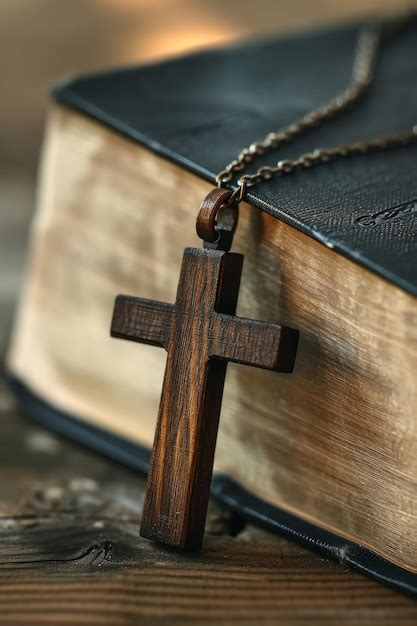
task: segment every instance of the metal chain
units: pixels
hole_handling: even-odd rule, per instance
[[[412,15],[401,15],[383,20],[368,27],[359,33],[357,43],[350,84],[346,89],[323,106],[310,112],[281,131],[269,133],[262,141],[255,142],[240,152],[237,158],[227,165],[215,178],[219,187],[232,181],[236,173],[243,171],[256,158],[289,143],[310,129],[315,128],[346,110],[360,100],[372,82],[381,44],[386,38],[395,34],[410,21]],[[383,150],[393,147],[406,145],[417,139],[417,124],[411,130],[373,139],[347,144],[341,144],[325,149],[317,149],[310,153],[305,153],[293,160],[280,160],[275,166],[263,165],[255,173],[242,175],[237,182],[238,186],[230,198],[230,203],[242,201],[248,187],[277,176],[290,173],[299,168],[307,169],[317,164],[325,163],[340,158],[358,154],[366,154],[372,151]]]

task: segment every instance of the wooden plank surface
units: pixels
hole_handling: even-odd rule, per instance
[[[65,624],[129,625],[144,624],[298,624],[417,624],[417,602],[277,537],[256,529],[211,502],[203,553],[189,557],[139,538],[138,529],[144,490],[144,479],[105,459],[101,458],[38,427],[20,414],[2,382],[0,393],[1,480],[0,487],[0,625]]]

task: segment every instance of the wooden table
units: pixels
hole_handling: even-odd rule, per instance
[[[203,553],[196,556],[185,556],[138,538],[138,528],[143,497],[144,478],[38,427],[20,414],[2,381],[0,389],[1,468],[0,501],[0,624],[29,626],[33,624],[133,625],[182,624],[309,624],[417,624],[417,602],[277,537],[257,529],[211,502]]]

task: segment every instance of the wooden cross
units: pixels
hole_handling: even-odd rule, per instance
[[[168,354],[155,437],[148,478],[141,529],[141,536],[183,549],[197,549],[201,546],[207,509],[225,374],[228,361],[289,373],[293,368],[298,340],[298,331],[272,323],[256,321],[235,316],[243,259],[242,255],[215,250],[186,248],[184,254],[175,305],[134,297],[120,296],[116,298],[111,330],[111,336],[166,348]]]

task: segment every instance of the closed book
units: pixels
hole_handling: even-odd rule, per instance
[[[417,592],[417,300],[417,145],[350,157],[279,177],[248,189],[232,249],[245,255],[238,311],[242,316],[282,323],[301,331],[295,371],[291,376],[229,364],[222,409],[212,488],[214,494],[242,515],[410,592]],[[41,164],[37,213],[33,224],[28,269],[8,358],[9,381],[28,411],[40,421],[141,471],[147,471],[161,391],[165,352],[154,347],[110,339],[109,330],[114,298],[119,292],[173,303],[184,247],[201,245],[194,231],[199,204],[215,182],[215,175],[247,145],[327,102],[349,84],[358,26],[345,27],[240,44],[141,67],[132,67],[64,81],[54,89]],[[366,94],[353,108],[256,162],[256,167],[318,149],[410,129],[416,121],[417,24],[413,22],[381,49],[374,82]]]

